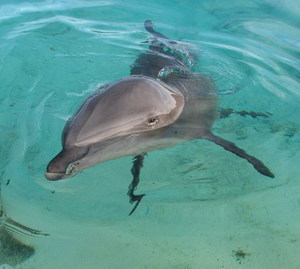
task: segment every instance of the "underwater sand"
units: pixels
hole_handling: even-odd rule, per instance
[[[1,207],[6,216],[0,214],[0,226],[8,228],[7,217],[42,233],[34,234],[18,229],[9,231],[17,240],[34,248],[34,255],[23,260],[20,249],[12,250],[22,263],[13,264],[14,257],[5,255],[7,250],[0,243],[0,269],[8,269],[9,260],[13,269],[75,268],[98,269],[197,269],[234,268],[300,269],[300,227],[299,142],[300,90],[299,55],[300,49],[298,19],[300,12],[298,1],[276,1],[261,0],[249,2],[191,1],[154,2],[124,1],[14,1],[0,2],[0,59]],[[216,122],[213,129],[215,133],[235,143],[264,162],[276,176],[274,180],[260,175],[245,161],[207,141],[192,141],[161,151],[150,152],[146,158],[137,192],[147,194],[134,214],[128,217],[131,207],[126,194],[131,178],[130,169],[133,161],[130,156],[91,167],[70,180],[49,183],[43,176],[47,163],[60,149],[60,137],[62,128],[81,102],[102,84],[128,75],[132,63],[148,46],[142,43],[149,37],[143,27],[144,19],[152,19],[156,29],[173,39],[189,43],[199,55],[199,68],[203,74],[214,79],[221,98],[219,107],[270,114],[255,118],[233,114]]]

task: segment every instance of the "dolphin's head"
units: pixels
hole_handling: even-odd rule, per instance
[[[176,88],[170,87],[159,80],[141,76],[130,76],[104,86],[86,100],[79,109],[67,123],[62,134],[62,143],[63,149],[48,165],[45,177],[50,180],[59,180],[74,175],[74,173],[101,162],[129,155],[137,155],[161,147],[161,142],[159,138],[162,132],[176,121],[182,112],[184,105],[184,97]]]

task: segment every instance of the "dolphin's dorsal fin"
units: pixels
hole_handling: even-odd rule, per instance
[[[202,138],[213,142],[221,146],[226,150],[231,152],[240,157],[245,159],[254,166],[255,169],[260,173],[266,176],[273,178],[275,177],[273,173],[265,166],[263,162],[245,152],[245,151],[237,146],[233,143],[218,136],[217,136],[210,132],[206,136],[202,137]]]
[[[147,20],[144,22],[144,26],[146,30],[156,38],[160,38],[167,39],[169,38],[163,34],[162,34],[158,32],[153,29],[153,25],[151,20]]]

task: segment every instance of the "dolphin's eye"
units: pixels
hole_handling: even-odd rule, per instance
[[[150,118],[149,120],[148,118],[147,125],[153,127],[158,123],[158,119],[156,118]]]

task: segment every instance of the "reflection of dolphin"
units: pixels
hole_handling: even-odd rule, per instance
[[[153,30],[151,21],[145,21],[145,29],[153,35],[148,51],[140,55],[133,65],[129,76],[103,86],[83,103],[79,109],[67,123],[62,134],[62,150],[48,165],[45,177],[50,180],[57,180],[66,178],[81,170],[101,162],[129,155],[135,156],[132,172],[134,178],[129,188],[129,195],[132,201],[137,201],[136,207],[143,195],[135,195],[134,191],[139,181],[139,175],[145,153],[149,151],[172,146],[180,142],[196,139],[204,139],[212,141],[251,163],[258,172],[270,177],[275,177],[264,164],[232,143],[214,135],[210,130],[216,118],[217,97],[212,81],[190,70],[195,58],[191,52],[183,45],[170,40],[165,36]]]

